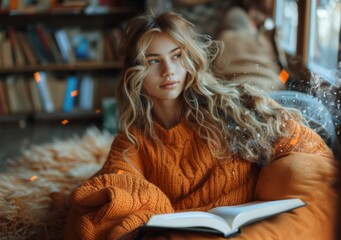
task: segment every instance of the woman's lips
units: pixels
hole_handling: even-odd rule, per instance
[[[165,83],[160,86],[162,88],[163,88],[167,89],[172,88],[176,86],[177,83],[178,85],[178,81],[169,81]]]

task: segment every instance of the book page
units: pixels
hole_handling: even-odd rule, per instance
[[[231,229],[237,229],[242,226],[271,216],[277,214],[299,207],[303,206],[306,204],[298,199],[285,199],[287,200],[282,200],[263,202],[253,202],[240,205],[223,207],[218,207],[208,211],[219,216],[223,217],[226,221],[231,227]]]
[[[161,214],[152,216],[146,225],[148,226],[161,227],[178,228],[197,227],[201,227],[214,229],[226,235],[230,232],[230,228],[227,224],[224,219],[218,216],[205,212],[179,212],[181,213]]]

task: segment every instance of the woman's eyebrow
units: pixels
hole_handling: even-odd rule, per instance
[[[151,53],[149,54],[144,55],[147,57],[153,57],[160,56],[160,54],[154,53]],[[177,47],[169,51],[169,55],[170,54],[180,49],[180,47]]]

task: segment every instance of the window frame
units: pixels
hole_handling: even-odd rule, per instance
[[[279,10],[284,9],[284,0],[280,0],[282,1],[276,1],[275,8],[275,24],[276,28],[282,28],[284,23],[283,20],[284,16],[284,12],[282,10],[281,14]],[[281,48],[288,53],[292,55],[295,55],[297,50],[297,34],[296,32],[296,37],[295,46],[292,46],[288,43],[282,42],[281,39],[279,39],[279,43]]]
[[[335,73],[337,69],[333,69],[331,70],[324,67],[316,63],[312,60],[313,50],[314,45],[313,45],[311,40],[310,37],[315,35],[315,29],[314,24],[310,24],[310,22],[315,23],[315,16],[316,16],[315,12],[317,9],[317,5],[316,0],[312,0],[310,1],[306,1],[310,3],[309,4],[306,8],[308,12],[306,13],[307,15],[307,23],[309,23],[307,27],[307,37],[305,42],[307,46],[304,50],[305,50],[304,55],[304,63],[310,71],[316,74],[329,82],[329,83],[334,84],[336,83],[336,78]],[[339,47],[338,51],[340,51],[340,46],[341,42],[340,35],[341,29],[341,25],[340,23],[339,36]],[[341,60],[339,54],[337,57],[336,68]]]
[[[296,48],[296,52],[288,51],[288,49],[282,48],[287,55],[288,59],[296,59],[295,64],[289,64],[289,70],[291,74],[303,79],[308,82],[310,79],[311,74],[315,74],[325,80],[328,85],[333,84],[337,81],[335,72],[337,69],[330,70],[323,67],[311,61],[309,57],[313,46],[310,46],[309,42],[309,38],[313,27],[311,23],[312,19],[311,15],[316,15],[312,11],[314,10],[312,5],[317,1],[315,0],[297,0],[298,8],[298,24],[297,29]],[[283,22],[279,22],[281,14],[280,11],[283,11],[283,0],[275,1],[274,11],[275,21],[276,27],[280,27]],[[341,62],[341,26],[340,24],[339,39],[339,51],[336,66],[340,68]]]

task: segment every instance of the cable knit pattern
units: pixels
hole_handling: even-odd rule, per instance
[[[293,120],[289,120],[285,122],[284,121],[283,126],[286,130],[288,132],[288,136],[279,139],[274,146],[273,151],[275,159],[283,155],[291,152],[295,152],[310,153],[315,154],[321,156],[332,158],[332,151],[327,147],[325,143],[320,136],[309,128],[305,126],[300,125]]]
[[[150,216],[156,213],[164,213],[178,211],[201,210],[206,211],[215,206],[241,204],[252,200],[260,169],[256,164],[252,164],[233,155],[229,155],[226,159],[217,159],[211,155],[207,143],[197,136],[195,132],[187,126],[185,120],[169,130],[165,130],[155,122],[155,129],[158,136],[163,143],[163,147],[156,145],[154,141],[145,137],[142,132],[133,128],[132,132],[140,144],[140,148],[136,149],[123,134],[119,134],[114,141],[107,160],[103,167],[96,175],[74,191],[71,199],[72,207],[65,232],[65,239],[130,239],[132,231],[148,220]],[[290,133],[288,137],[278,139],[273,149],[275,158],[290,152],[301,152],[314,153],[318,155],[331,156],[331,152],[323,142],[321,138],[310,129],[299,126],[296,122],[288,121],[286,127]],[[124,155],[123,152],[129,149]]]

